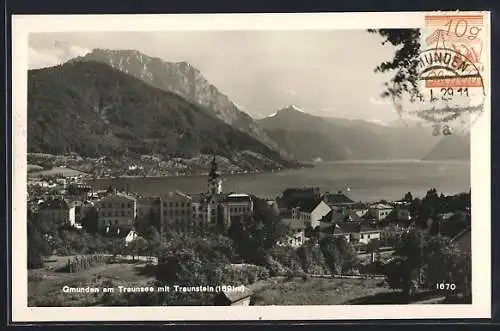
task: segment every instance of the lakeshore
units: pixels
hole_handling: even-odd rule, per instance
[[[411,192],[417,196],[424,196],[429,187],[436,187],[440,192],[451,194],[468,191],[470,187],[470,161],[447,161],[393,160],[391,161],[356,161],[322,162],[315,163],[315,167],[272,172],[229,174],[223,174],[223,180],[224,190],[228,192],[243,192],[263,197],[274,198],[287,187],[298,187],[313,186],[318,187],[325,191],[343,190],[348,188],[353,199],[357,201],[377,201],[383,199],[392,200],[401,198],[402,192]],[[105,178],[89,180],[88,184],[95,189],[105,189],[111,186],[136,192],[146,195],[156,195],[166,191],[175,190],[190,193],[195,193],[205,191],[206,185],[206,176],[202,175],[192,176],[166,176],[144,177],[122,176],[118,178]]]

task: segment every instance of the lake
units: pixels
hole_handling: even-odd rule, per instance
[[[395,160],[393,161],[358,161],[324,162],[316,163],[314,168],[306,168],[288,171],[253,174],[223,175],[223,191],[254,194],[258,196],[273,198],[280,194],[284,189],[294,187],[319,187],[323,191],[333,192],[350,188],[349,194],[354,201],[374,201],[384,199],[390,200],[402,198],[406,192],[412,192],[413,196],[423,196],[429,188],[434,188],[445,194],[452,194],[469,191],[470,187],[470,161],[431,161],[409,160]],[[164,177],[99,179],[88,182],[96,189],[105,189],[111,185],[120,189],[124,188],[147,195],[159,195],[171,191],[178,190],[188,193],[199,193],[207,190],[207,176],[190,176],[188,177]]]

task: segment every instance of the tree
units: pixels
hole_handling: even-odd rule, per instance
[[[28,236],[27,240],[28,248],[28,259],[27,263],[28,269],[39,268],[43,266],[44,261],[44,257],[51,253],[49,244],[43,237],[37,228],[32,222],[28,220]]]
[[[238,219],[233,219],[229,231],[229,236],[232,240],[238,252],[247,262],[259,264],[264,264],[270,252],[276,245],[279,240],[282,239],[287,232],[287,228],[264,200],[253,197],[254,203],[254,213],[249,217],[242,217]]]
[[[371,242],[370,240],[366,246],[366,251],[371,254],[371,262],[373,263],[375,260],[375,252],[376,254],[379,250],[381,246],[381,241],[378,239],[372,239]]]
[[[417,91],[418,81],[418,74],[417,70],[418,62],[418,58],[420,50],[420,29],[369,29],[368,32],[373,33],[377,33],[383,37],[382,45],[389,43],[398,48],[395,53],[393,59],[382,63],[375,68],[375,72],[383,73],[387,72],[396,71],[390,82],[385,82],[385,89],[381,94],[382,97],[387,97],[400,98],[404,92],[412,94]]]
[[[99,233],[98,232],[98,218],[99,218],[97,210],[95,208],[91,208],[86,214],[81,221],[82,228],[87,232],[93,234]]]
[[[321,250],[326,262],[333,274],[344,274],[351,271],[359,266],[359,261],[356,250],[352,244],[348,242],[344,237],[335,238],[331,237],[325,237],[320,243]]]
[[[411,193],[412,192],[407,192],[403,198],[403,201],[408,202],[412,203],[411,202],[413,201],[413,197]]]
[[[155,226],[151,225],[146,231],[144,235],[144,237],[147,241],[147,242],[145,250],[147,252],[149,257],[152,257],[156,252],[157,254],[159,249],[161,241],[161,237],[157,230]]]
[[[149,241],[158,242],[159,242],[161,238],[159,233],[155,226],[152,225],[148,227],[144,234],[144,238]]]
[[[450,239],[440,235],[430,236],[424,249],[425,262],[425,274],[424,285],[429,288],[433,288],[436,284],[441,282],[450,283],[458,283],[457,285],[462,287],[465,282],[465,276],[463,271],[467,269],[467,265],[471,262],[467,259],[467,255],[462,253],[454,244],[452,244]],[[463,275],[461,280],[459,275]]]
[[[132,259],[135,260],[135,257],[144,254],[147,248],[147,241],[143,237],[139,237],[129,243],[128,248],[128,252],[132,255]]]
[[[450,239],[439,235],[430,235],[424,231],[420,230],[414,230],[402,236],[400,244],[396,247],[392,262],[385,267],[385,272],[387,281],[392,288],[401,289],[405,295],[410,296],[420,287],[431,289],[435,289],[436,284],[443,282],[454,283],[457,285],[457,289],[466,292],[468,285],[467,270],[470,270],[470,259],[456,247],[451,243]]]
[[[312,248],[308,245],[302,245],[297,251],[298,256],[300,260],[302,268],[304,272],[308,273],[310,272],[310,268],[312,264],[312,258],[313,260],[312,253]]]
[[[422,230],[416,231],[417,230],[406,233],[402,236],[401,240],[395,248],[392,262],[387,265],[385,269],[386,279],[390,287],[396,289],[402,289],[405,296],[409,297],[416,291],[416,287],[420,284],[424,262],[423,257],[423,251],[425,243],[424,234]]]
[[[349,242],[343,237],[337,237],[335,243],[338,248],[343,261],[341,269],[343,274],[347,273],[358,268],[359,266],[359,261],[357,251],[353,244]]]

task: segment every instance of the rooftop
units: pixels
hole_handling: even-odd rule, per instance
[[[104,196],[101,200],[101,201],[105,201],[105,200],[114,198],[115,197],[122,197],[127,199],[136,201],[137,199],[133,196],[129,194],[121,192],[117,192]]]
[[[393,209],[393,207],[387,204],[379,203],[377,204],[371,205],[370,208],[377,209]]]
[[[245,286],[242,285],[241,288],[242,290],[239,290],[240,288],[239,286],[237,291],[235,288],[234,290],[230,291],[222,291],[221,293],[232,303],[248,297],[252,295],[253,291],[249,288]]]
[[[297,207],[299,207],[301,211],[309,213],[313,211],[323,200],[319,198],[315,199],[307,199],[302,201],[298,203]]]
[[[160,203],[160,198],[156,196],[145,196],[147,197],[142,197],[137,200],[138,203],[146,205],[147,204],[151,204]]]
[[[351,204],[355,202],[342,192],[340,191],[336,193],[332,193],[326,192],[323,195],[323,200],[328,204]]]
[[[331,229],[335,228],[334,234],[342,234],[359,233],[376,232],[381,230],[377,228],[378,227],[368,225],[368,224],[357,222],[337,222],[337,223],[326,229]]]
[[[178,191],[172,191],[163,195],[162,198],[166,199],[179,198],[187,199],[192,200],[192,197],[182,192]]]
[[[249,195],[248,194],[240,193],[231,193],[233,194],[229,194],[228,197],[228,198],[237,197],[249,197]]]
[[[224,200],[226,202],[251,202],[251,197],[247,194],[237,194],[233,193],[226,196]]]

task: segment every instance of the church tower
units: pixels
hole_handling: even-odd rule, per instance
[[[209,173],[208,184],[208,192],[211,199],[217,197],[218,195],[222,193],[222,181],[220,176],[217,170],[218,170],[215,156],[214,156],[212,161],[211,166]]]
[[[213,225],[216,225],[218,218],[218,210],[219,196],[222,192],[222,181],[220,176],[218,172],[216,160],[215,155],[214,156],[211,165],[208,178],[208,188],[207,215],[209,223]]]

